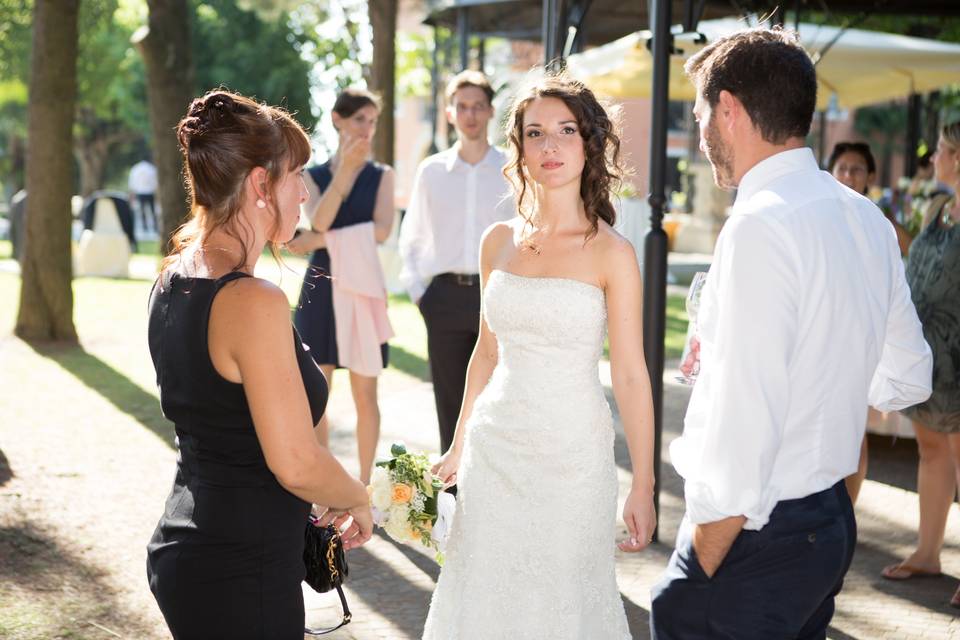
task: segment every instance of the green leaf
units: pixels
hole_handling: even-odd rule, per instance
[[[407,449],[403,443],[394,443],[391,447],[391,454],[396,457],[402,456],[407,453]]]

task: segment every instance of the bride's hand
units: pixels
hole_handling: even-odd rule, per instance
[[[645,548],[652,540],[653,534],[656,528],[657,518],[653,503],[652,491],[631,490],[627,498],[623,512],[623,519],[630,533],[630,539],[619,543],[618,547],[625,552],[638,552]]]
[[[446,488],[457,483],[457,474],[460,462],[461,454],[460,450],[455,447],[451,447],[441,458],[439,462],[433,466],[431,470],[433,474],[439,477]]]

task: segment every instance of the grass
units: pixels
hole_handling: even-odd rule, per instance
[[[666,318],[665,347],[666,359],[679,358],[682,353],[686,336],[688,321],[685,305],[685,297],[678,295],[668,295],[667,299]]]

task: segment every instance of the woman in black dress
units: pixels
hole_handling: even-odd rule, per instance
[[[372,222],[376,242],[381,243],[390,235],[394,220],[394,171],[388,166],[370,161],[371,146],[379,113],[379,104],[376,96],[362,89],[346,89],[338,97],[333,108],[332,121],[339,135],[338,150],[330,160],[310,169],[305,177],[310,197],[303,208],[312,228],[301,233],[287,246],[295,252],[313,251],[303,284],[294,322],[315,361],[319,364],[327,380],[331,383],[334,370],[341,367],[335,329],[333,295],[330,280],[330,259],[324,237],[326,231]],[[350,371],[350,382],[357,415],[357,434],[361,481],[369,483],[379,435],[380,417],[377,396],[377,378]],[[317,429],[322,442],[327,443],[329,424],[325,415]],[[383,366],[388,364],[388,348],[386,343],[380,344]]]
[[[347,549],[367,541],[373,526],[364,485],[347,473],[313,433],[328,400],[326,382],[291,325],[288,301],[279,287],[251,275],[264,247],[291,239],[307,192],[300,173],[309,155],[309,141],[300,127],[287,113],[220,90],[195,100],[177,129],[192,199],[192,219],[173,237],[174,253],[165,260],[150,298],[148,336],[163,412],[176,426],[178,453],[176,478],[163,515],[148,546],[147,570],[150,587],[175,639],[250,638],[303,639],[303,533],[312,502],[330,507],[325,519],[342,527],[352,520],[344,535]]]

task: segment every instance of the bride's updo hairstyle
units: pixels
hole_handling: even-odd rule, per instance
[[[620,141],[617,124],[591,90],[583,83],[561,72],[546,76],[531,83],[517,94],[506,121],[511,149],[510,158],[504,170],[504,174],[513,187],[519,213],[530,226],[533,206],[528,200],[533,190],[530,177],[524,166],[523,147],[523,130],[525,110],[535,100],[541,98],[554,98],[562,100],[575,117],[584,146],[585,163],[581,176],[580,193],[591,228],[586,235],[587,240],[596,235],[600,219],[613,226],[617,216],[611,198],[614,191],[619,188],[623,173],[620,163]]]
[[[176,132],[183,155],[185,182],[191,201],[190,219],[174,233],[171,239],[172,251],[161,267],[166,268],[188,245],[220,228],[246,246],[253,237],[254,230],[243,224],[238,215],[244,203],[244,182],[251,171],[260,166],[267,172],[265,191],[273,196],[278,183],[286,173],[306,164],[311,152],[308,137],[300,125],[283,109],[258,103],[239,94],[218,90],[193,100],[185,117],[177,124]],[[270,239],[280,226],[279,212],[272,197],[268,203],[268,209],[273,215],[273,225],[268,232]],[[246,264],[248,256],[244,254],[234,268],[239,268]]]

